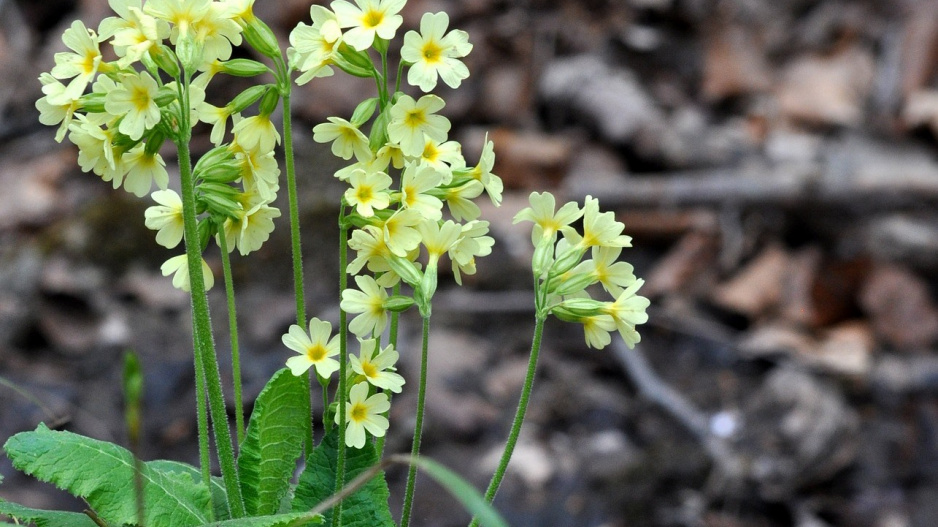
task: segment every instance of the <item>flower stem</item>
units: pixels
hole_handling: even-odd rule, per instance
[[[194,360],[196,391],[197,413],[197,426],[199,443],[200,465],[202,479],[203,483],[211,488],[211,471],[210,450],[208,424],[208,414],[204,371],[201,367],[197,352],[193,354]],[[199,350],[199,344],[194,341],[194,349]],[[197,334],[193,333],[193,339],[197,338]]]
[[[227,302],[230,341],[232,360],[232,374],[233,378],[236,426],[236,443],[240,446],[244,439],[244,417],[242,395],[242,380],[240,364],[239,342],[235,299],[229,252],[225,231],[220,225],[218,238],[220,246]]]
[[[490,503],[493,501],[506,471],[522,427],[535,375],[536,368],[546,316],[537,315],[527,371],[518,406],[505,448],[499,463],[485,494],[485,500]],[[477,518],[473,518],[470,527],[476,527],[479,523]]]
[[[429,332],[430,316],[424,316],[422,327],[421,367],[418,391],[417,411],[411,456],[415,457],[419,454],[422,435],[423,421],[425,411],[428,356]],[[408,527],[413,503],[417,469],[417,465],[412,463],[409,468],[405,492],[405,499],[401,518],[400,527]]]
[[[346,444],[345,439],[347,418],[346,413],[346,384],[348,355],[347,314],[344,310],[340,309],[339,335],[340,339],[339,366],[339,381],[335,399],[338,403],[338,411],[339,419],[338,423],[339,437],[337,449],[335,493],[340,492],[345,482]],[[345,205],[340,203],[339,222],[339,289],[340,295],[348,286],[347,272],[348,230],[345,219]],[[341,527],[341,521],[342,501],[333,508],[332,527]]]
[[[195,190],[189,146],[192,131],[189,124],[190,108],[188,94],[189,75],[185,73],[180,90],[181,107],[179,133],[175,140],[178,151],[183,208],[184,234],[190,282],[190,296],[192,304],[193,332],[193,341],[197,364],[204,375],[208,391],[208,402],[220,467],[229,499],[229,508],[233,518],[244,517],[245,511],[231,441],[231,437],[214,343],[202,268],[201,246],[197,228]]]
[[[280,82],[280,89],[283,102],[283,138],[285,166],[287,181],[291,235],[291,247],[293,268],[297,323],[301,327],[306,327],[307,323],[305,303],[305,298],[299,216],[292,131],[291,96],[292,82],[288,73],[284,73]],[[313,451],[314,443],[311,409],[312,405],[311,378],[312,373],[308,372],[304,376],[306,390],[309,394],[310,418],[306,420],[305,445],[307,455]]]
[[[397,349],[399,322],[399,312],[393,311],[391,315],[389,335],[389,344]],[[387,434],[376,439],[375,446],[378,460],[382,458]],[[400,281],[393,286],[392,295],[396,296],[400,294]],[[385,393],[387,393],[389,404],[394,394],[386,389]],[[384,417],[389,417],[390,409],[384,413]]]

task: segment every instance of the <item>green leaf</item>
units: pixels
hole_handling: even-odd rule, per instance
[[[207,524],[201,527],[302,527],[312,525],[319,525],[323,524],[323,517],[320,515],[309,517],[308,513],[285,513],[275,515],[254,517],[235,519]]]
[[[62,431],[52,431],[41,423],[35,431],[16,434],[5,443],[4,449],[16,468],[43,481],[50,482],[78,497],[84,498],[102,519],[113,525],[137,525],[134,478],[134,459],[129,451],[117,445]],[[142,478],[144,487],[145,523],[148,527],[184,527],[201,525],[207,522],[211,498],[209,490],[196,479],[188,475],[160,471],[142,463]]]
[[[34,523],[38,527],[97,527],[95,523],[87,516],[81,513],[58,511],[51,511],[29,508],[13,503],[0,500],[0,515],[5,515],[17,521],[24,523]]]
[[[434,479],[452,495],[461,502],[465,509],[479,519],[481,525],[488,527],[508,527],[507,523],[498,513],[471,484],[451,470],[440,464],[428,458],[418,457],[413,462]]]
[[[214,475],[210,480],[210,486],[214,515],[214,520],[225,520],[230,519],[227,492],[222,478]],[[156,460],[145,463],[152,469],[165,473],[169,473],[188,474],[192,479],[201,481],[201,474],[198,468],[192,466],[185,463],[168,460]]]
[[[296,467],[296,461],[302,454],[306,427],[303,425],[311,419],[309,408],[309,392],[302,378],[295,376],[287,369],[282,369],[273,376],[256,400],[245,438],[240,450],[238,465],[241,487],[248,516],[263,516],[278,513],[283,498],[289,490],[290,480]]]
[[[335,427],[307,459],[306,468],[299,480],[292,505],[294,511],[310,510],[333,494],[335,485],[338,431]],[[342,506],[341,524],[346,527],[393,527],[395,524],[391,516],[388,505],[389,492],[383,473],[381,472],[345,500]],[[376,452],[371,442],[367,441],[363,449],[347,448],[345,483],[347,483],[363,472],[379,462]],[[326,513],[327,520],[331,518],[331,510]]]

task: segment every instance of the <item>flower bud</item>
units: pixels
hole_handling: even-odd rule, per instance
[[[176,53],[183,68],[187,72],[191,74],[196,72],[202,61],[204,47],[202,43],[197,41],[190,32],[183,37],[178,39],[176,45]]]
[[[279,44],[275,35],[269,26],[258,18],[253,17],[249,23],[243,28],[243,36],[245,41],[264,56],[272,59],[279,58],[281,55]]]
[[[550,292],[557,295],[565,296],[582,291],[592,284],[596,281],[592,275],[588,273],[578,273],[564,280],[556,280],[551,282]]]
[[[417,287],[421,282],[423,278],[423,274],[419,271],[412,261],[392,254],[385,259],[393,271],[400,276],[402,280],[413,287]]]
[[[415,300],[413,298],[401,295],[396,295],[388,298],[383,304],[383,308],[386,310],[399,313],[405,311],[415,304]]]
[[[259,115],[268,116],[275,110],[280,99],[280,95],[277,89],[272,84],[263,96],[259,105]]]
[[[596,316],[604,314],[604,309],[607,303],[587,298],[575,298],[565,300],[552,309],[552,313],[565,321],[566,317],[578,320],[582,318]]]
[[[570,270],[578,264],[581,260],[586,251],[586,248],[570,247],[559,255],[550,268],[549,274],[552,278],[557,277]]]
[[[553,263],[553,258],[554,242],[549,238],[542,238],[536,247],[532,259],[532,269],[535,276],[540,278],[545,276]]]
[[[80,108],[89,113],[103,113],[106,111],[104,106],[106,97],[106,94],[102,93],[89,93],[81,96],[79,99]]]
[[[268,67],[262,63],[249,59],[237,58],[221,63],[221,71],[229,75],[240,77],[250,77],[260,75],[270,71]]]
[[[366,53],[357,51],[347,45],[341,44],[338,52],[333,57],[333,63],[338,67],[347,73],[356,77],[369,78],[373,77],[376,71],[370,57]]]
[[[356,108],[351,118],[350,123],[356,127],[359,127],[370,119],[374,112],[377,106],[378,100],[377,98],[368,98],[361,102]]]
[[[258,85],[256,86],[251,86],[237,95],[227,106],[231,109],[231,113],[240,113],[257,101],[272,85]]]
[[[388,105],[378,116],[372,126],[369,138],[369,146],[372,151],[376,152],[388,142],[387,126],[390,119],[390,111],[391,105]]]
[[[154,99],[154,101],[159,107],[163,107],[167,106],[173,102],[177,99],[177,95],[175,91],[171,88],[164,86],[158,90],[157,94]]]
[[[158,67],[166,72],[173,78],[178,79],[180,75],[179,63],[175,54],[168,46],[161,44],[156,48],[152,48],[148,54],[153,60]]]

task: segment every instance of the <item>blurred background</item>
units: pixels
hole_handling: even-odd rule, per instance
[[[562,202],[594,195],[623,222],[635,245],[622,253],[646,282],[641,294],[653,299],[640,344],[631,352],[618,341],[605,350],[587,350],[580,327],[549,320],[528,421],[496,504],[514,526],[861,527],[928,527],[938,524],[938,213],[938,89],[938,2],[930,0],[466,0],[409,0],[403,30],[416,28],[423,12],[447,10],[452,26],[468,31],[474,47],[466,62],[472,74],[458,91],[439,90],[468,163],[476,163],[486,134],[495,141],[496,168],[507,186],[502,208],[480,201],[497,247],[461,289],[444,275],[434,308],[428,417],[423,451],[483,487],[497,463],[522,383],[533,326],[529,227],[510,224],[532,190],[552,190]],[[158,270],[171,253],[156,245],[142,218],[148,203],[78,170],[76,149],[38,122],[39,73],[51,69],[64,29],[78,17],[90,27],[109,14],[106,0],[0,0],[0,441],[41,422],[125,445],[119,380],[125,350],[139,353],[146,377],[144,457],[198,462],[188,301]],[[336,203],[343,189],[331,178],[338,161],[311,139],[311,127],[332,115],[348,117],[359,100],[372,96],[373,83],[339,75],[295,89],[294,106],[309,315],[338,321]],[[294,318],[287,218],[282,217],[269,243],[247,258],[234,257],[247,405],[291,354],[279,340]],[[17,474],[5,458],[0,461],[0,497],[40,508],[83,506],[52,487]],[[414,521],[417,526],[464,526],[469,517],[426,478],[420,479]],[[309,20],[309,0],[257,0],[255,11],[284,41],[295,23]],[[416,382],[395,399],[387,451],[409,450]],[[401,373],[413,380],[418,370],[419,319],[410,312],[402,319]],[[221,357],[228,354],[223,292],[220,283],[210,294]],[[210,100],[224,103],[247,85],[242,80],[216,78]],[[392,509],[398,510],[404,473],[391,470]],[[209,148],[208,128],[198,128],[193,148],[198,155]],[[209,262],[221,277],[220,259],[210,253]],[[164,149],[173,179],[175,154]]]

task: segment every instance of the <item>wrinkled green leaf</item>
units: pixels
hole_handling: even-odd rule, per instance
[[[78,497],[84,498],[100,517],[112,525],[135,525],[137,521],[134,480],[134,459],[129,451],[117,445],[62,431],[52,431],[41,423],[35,431],[16,434],[5,443],[4,449],[16,468],[43,481],[52,483]],[[144,486],[145,520],[146,527],[184,527],[201,525],[209,521],[208,513],[211,499],[209,489],[187,474],[163,472],[143,463],[142,476]]]
[[[338,439],[338,431],[336,427],[322,439],[321,443],[308,458],[305,470],[299,480],[292,505],[293,511],[308,511],[333,494],[336,480],[336,459]],[[388,505],[389,492],[384,476],[384,472],[380,472],[360,489],[344,500],[341,515],[342,525],[346,527],[393,527],[395,524],[391,516]],[[345,483],[347,483],[363,472],[379,462],[378,458],[372,443],[367,441],[363,449],[347,448]],[[325,514],[327,521],[331,519],[331,510]]]
[[[210,486],[214,515],[214,519],[219,521],[230,519],[230,514],[228,503],[227,492],[222,478],[214,475],[210,480]],[[155,460],[145,463],[151,468],[166,473],[173,473],[188,474],[192,479],[201,481],[201,473],[199,469],[185,463],[168,460]]]
[[[97,527],[93,521],[87,516],[81,513],[58,511],[49,511],[29,508],[13,503],[0,500],[0,516],[6,515],[22,523],[34,523],[38,527]]]
[[[309,409],[309,392],[302,378],[295,376],[287,369],[282,369],[273,376],[256,400],[245,438],[240,450],[238,465],[241,487],[246,509],[249,516],[263,516],[278,513],[283,498],[289,490],[290,480],[296,467],[296,461],[302,454],[304,444],[305,424],[311,419]]]
[[[202,527],[303,527],[313,525],[319,525],[323,524],[323,518],[320,514],[310,518],[307,513],[285,513],[275,515],[235,519],[207,524]]]

